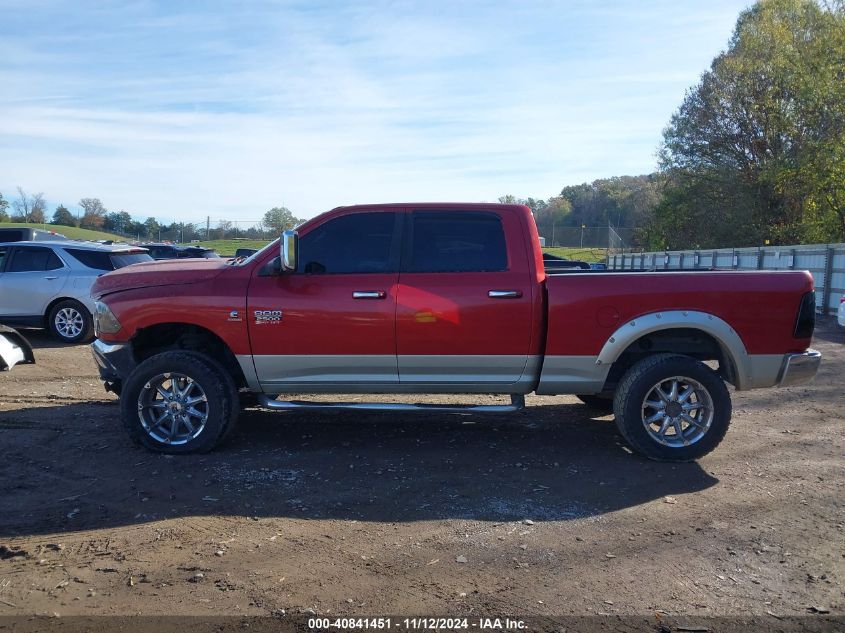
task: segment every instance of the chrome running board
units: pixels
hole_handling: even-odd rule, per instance
[[[509,413],[519,411],[525,407],[525,400],[524,395],[518,394],[511,395],[511,405],[450,405],[428,404],[382,403],[332,402],[281,401],[263,394],[258,396],[258,402],[261,407],[274,410],[306,410],[310,411],[351,410],[374,412],[430,412],[453,413]]]

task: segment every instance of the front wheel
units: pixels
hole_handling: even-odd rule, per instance
[[[618,385],[614,399],[614,411],[617,427],[630,446],[648,458],[664,461],[693,461],[713,451],[726,434],[731,418],[731,402],[729,393],[722,378],[704,363],[690,357],[670,354],[660,354],[644,359],[631,367]]]
[[[218,363],[199,353],[184,351],[166,351],[141,362],[123,383],[120,397],[121,415],[125,428],[133,441],[151,450],[166,453],[187,453],[206,452],[214,448],[228,433],[236,420],[238,408],[237,392],[232,379]]]

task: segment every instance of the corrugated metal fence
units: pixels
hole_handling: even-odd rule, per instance
[[[632,269],[707,269],[712,268],[742,270],[754,269],[777,270],[809,270],[813,275],[816,291],[816,303],[820,312],[835,313],[838,308],[841,296],[845,295],[845,244],[805,245],[749,248],[631,253],[608,254],[608,268],[617,270]]]

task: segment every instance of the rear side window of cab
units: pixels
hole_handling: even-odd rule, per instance
[[[474,272],[495,272],[508,270],[508,260],[504,231],[500,217],[496,214],[488,212],[470,212],[464,211],[452,212],[448,211],[414,211],[411,216],[409,248],[403,267],[403,272],[419,273]]]
[[[85,266],[96,270],[111,271],[115,269],[108,252],[80,249],[76,249],[66,248],[65,251],[77,261]]]

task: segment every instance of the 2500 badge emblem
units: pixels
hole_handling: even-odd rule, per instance
[[[277,323],[281,322],[283,314],[281,310],[255,310],[254,315],[256,324],[267,323]]]

